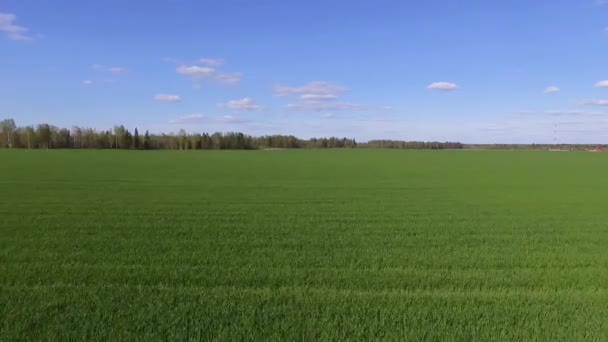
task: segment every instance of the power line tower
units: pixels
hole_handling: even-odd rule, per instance
[[[556,150],[558,149],[557,142],[558,144],[557,135],[557,119],[558,118],[554,119],[554,129],[553,131],[554,135],[553,139],[554,143],[554,149]]]

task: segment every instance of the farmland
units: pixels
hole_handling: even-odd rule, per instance
[[[67,339],[80,340],[187,339],[332,340],[341,339],[446,340],[607,340],[608,336],[608,157],[602,153],[570,153],[487,151],[307,150],[257,151],[20,151],[0,151],[0,339],[13,340]]]

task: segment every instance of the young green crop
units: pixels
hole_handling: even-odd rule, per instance
[[[578,153],[475,151],[328,150],[158,152],[77,150],[73,151],[0,151],[0,335],[2,340],[72,339],[77,340],[187,339],[326,340],[357,339],[424,340],[608,340],[608,210],[608,158],[603,153]]]

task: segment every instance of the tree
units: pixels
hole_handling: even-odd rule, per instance
[[[133,136],[133,148],[136,149],[140,149],[140,140],[138,130],[139,129],[135,128]]]
[[[58,135],[57,143],[56,147],[61,148],[69,148],[73,147],[72,140],[72,138],[69,130],[64,128],[59,130]],[[80,147],[82,148],[82,141]]]
[[[34,146],[36,146],[36,135],[34,127],[30,126],[26,126],[28,127],[25,127],[25,133],[27,144],[27,148],[30,149]]]
[[[143,149],[147,150],[151,149],[150,138],[149,132],[146,130],[144,137],[143,144]]]
[[[111,131],[110,130],[106,130],[104,135],[105,141],[105,146],[107,146],[107,148],[113,148],[114,143],[115,139]]]
[[[0,146],[2,146],[6,143],[5,147],[12,148],[13,146],[13,135],[16,129],[16,125],[14,120],[12,119],[6,119],[0,122],[0,129],[3,138],[1,143]]]
[[[373,140],[363,143],[357,143],[354,139],[333,137],[323,138],[300,139],[292,135],[272,135],[256,137],[238,132],[214,133],[189,133],[182,129],[177,133],[153,135],[146,131],[142,141],[137,128],[133,129],[133,136],[124,125],[117,125],[111,130],[99,131],[94,129],[74,126],[70,129],[52,126],[48,124],[42,124],[35,126],[17,127],[12,119],[0,120],[0,148],[71,148],[156,149],[251,149],[274,148],[378,148],[405,149],[429,149],[433,150],[450,149],[461,149],[471,147],[457,142],[433,142],[394,140]],[[483,148],[510,149],[517,148],[521,149],[530,148],[549,149],[548,145],[535,145],[488,145]],[[574,145],[570,148],[582,149],[596,148],[596,145]]]
[[[215,149],[221,149],[225,148],[225,147],[223,143],[223,136],[221,133],[217,132],[216,132],[211,135],[211,140],[212,148]]]
[[[195,134],[190,136],[190,145],[192,149],[198,150],[202,149],[202,136],[199,134]]]
[[[98,135],[100,135],[93,129],[89,128],[85,128],[82,132],[82,137],[83,141],[81,149],[82,148],[99,148],[103,146],[104,144],[103,142],[99,141]]]
[[[122,125],[118,126],[114,126],[115,143],[115,148],[127,149],[131,148],[132,138],[132,137],[129,131]]]
[[[205,132],[202,136],[202,149],[213,149],[211,137],[206,133]]]
[[[132,141],[133,139],[131,134],[127,128],[125,131],[125,133],[123,139],[122,145],[124,149],[130,149],[132,145]]]
[[[79,127],[75,125],[72,129],[72,134],[74,142],[74,147],[77,148],[84,148],[83,134],[83,130]]]
[[[37,128],[36,134],[38,138],[39,147],[41,148],[45,148],[47,149],[52,147],[52,136],[51,129],[50,125],[46,124],[40,124]]]
[[[179,134],[179,149],[183,150],[187,149],[187,134],[185,130],[184,129],[180,129]]]
[[[122,141],[122,137],[124,136],[124,132],[125,130],[124,126],[120,125],[121,126],[115,126],[114,129],[114,148],[116,149],[120,148],[120,141]]]

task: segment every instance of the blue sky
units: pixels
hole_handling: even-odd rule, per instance
[[[553,142],[555,124],[559,142],[608,142],[608,0],[508,0],[349,1],[229,0],[200,1],[182,0],[132,1],[116,0],[0,0],[0,118],[13,117],[20,126],[45,122],[68,127],[74,125],[107,129],[118,123],[155,132],[173,132],[184,129],[190,132],[239,131],[256,135],[282,133],[305,137],[338,135],[364,140],[382,138],[498,143]]]

